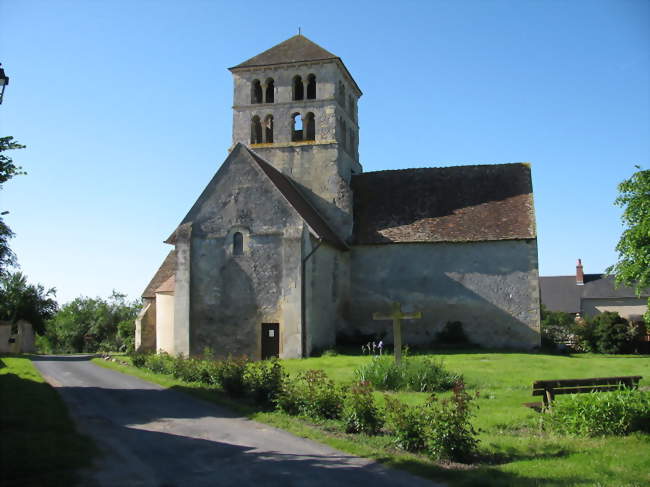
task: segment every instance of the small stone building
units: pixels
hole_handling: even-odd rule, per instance
[[[359,128],[357,105],[362,93],[341,59],[299,34],[230,69],[234,77],[233,142],[229,155],[167,242],[174,247],[143,293],[145,305],[136,323],[136,347],[145,350],[164,350],[170,353],[199,354],[208,346],[216,355],[247,355],[255,358],[308,356],[314,350],[333,346],[339,336],[377,335],[391,342],[390,323],[372,320],[372,312],[388,310],[392,301],[402,302],[403,309],[422,311],[423,318],[404,325],[404,337],[407,344],[428,344],[448,321],[461,321],[467,334],[483,346],[530,349],[540,345],[537,248],[530,165],[524,163],[412,169],[363,173],[358,152]]]

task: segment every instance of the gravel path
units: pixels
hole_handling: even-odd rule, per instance
[[[414,487],[439,485],[404,472],[386,468],[372,461],[342,453],[331,448],[238,416],[230,411],[189,396],[91,363],[88,356],[41,356],[34,359],[34,363],[48,381],[58,388],[81,432],[91,436],[103,452],[95,470],[84,477],[84,485],[101,486],[193,487],[210,486],[264,487],[269,486],[323,486]]]

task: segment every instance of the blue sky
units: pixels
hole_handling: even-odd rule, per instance
[[[106,296],[115,289],[137,298],[170,248],[161,242],[172,232],[225,158],[231,141],[232,80],[228,68],[294,35],[299,25],[306,36],[342,58],[364,93],[359,104],[361,162],[366,170],[527,161],[532,163],[541,275],[572,274],[577,257],[583,258],[586,272],[601,272],[616,260],[615,246],[621,231],[620,210],[613,206],[618,183],[635,172],[635,163],[650,169],[650,48],[650,2],[644,0],[580,1],[372,1],[340,2],[96,1],[64,1],[0,0],[0,60],[11,80],[0,109],[0,135],[12,135],[29,147],[12,155],[29,173],[7,183],[0,195],[0,208],[12,211],[6,220],[18,236],[11,242],[22,269],[32,281],[56,287],[61,303],[80,295]]]

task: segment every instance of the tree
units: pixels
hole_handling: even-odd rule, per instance
[[[127,301],[126,296],[115,291],[108,299],[80,297],[64,305],[46,325],[46,332],[45,339],[39,341],[39,345],[47,351],[64,353],[81,352],[112,351],[128,351],[133,347],[135,327],[134,321],[140,308],[140,303]]]
[[[638,170],[628,179],[618,185],[619,195],[615,201],[616,205],[624,208],[622,219],[625,228],[616,247],[619,256],[616,264],[608,268],[606,272],[615,274],[616,283],[634,287],[637,295],[650,286],[650,170],[641,170],[640,166],[636,166]],[[650,307],[645,316],[646,323],[650,323]]]
[[[4,154],[5,151],[25,148],[25,146],[15,142],[12,136],[0,137],[0,191],[5,182],[18,175],[26,174],[20,166],[16,166],[11,158]],[[0,276],[6,275],[8,267],[14,266],[16,263],[15,255],[10,248],[8,242],[14,235],[10,228],[6,224],[2,216],[6,214],[6,211],[0,211]]]
[[[0,277],[0,320],[14,323],[22,319],[31,323],[35,332],[40,334],[44,333],[46,321],[53,317],[58,307],[55,297],[55,288],[46,290],[41,284],[34,285],[28,284],[25,276],[19,272]]]

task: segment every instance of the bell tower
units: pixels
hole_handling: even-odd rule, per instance
[[[247,145],[276,168],[294,180],[316,208],[329,222],[342,238],[347,240],[352,235],[352,192],[350,186],[351,175],[362,172],[358,154],[359,132],[357,106],[362,93],[340,58],[301,35],[297,35],[230,69],[234,79],[233,125],[233,146],[239,142]]]

